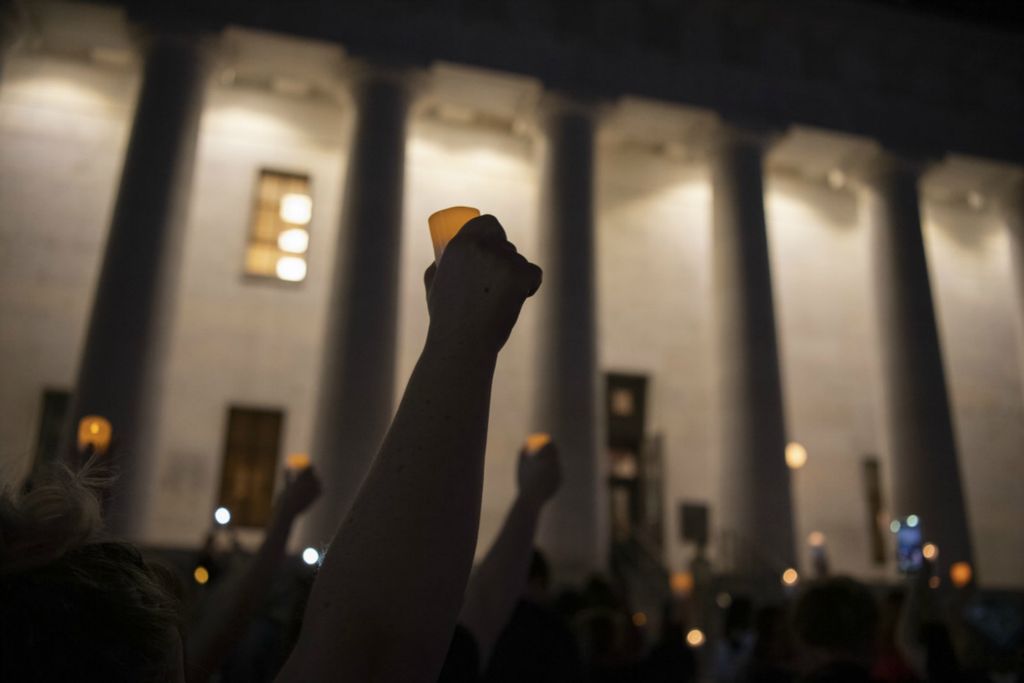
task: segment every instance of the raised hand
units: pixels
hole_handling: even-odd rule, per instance
[[[425,276],[428,306],[431,318],[428,339],[447,346],[468,344],[487,353],[496,354],[507,340],[517,320],[524,301],[536,292],[542,281],[541,269],[524,258],[507,238],[504,230],[494,216],[484,215],[469,221],[448,245],[439,266],[429,268]]]
[[[542,505],[555,495],[561,484],[562,473],[558,450],[554,442],[549,442],[533,454],[525,449],[520,451],[517,473],[518,484],[520,496],[538,505]]]
[[[318,499],[322,491],[321,482],[314,468],[310,466],[300,470],[293,476],[288,479],[284,491],[280,494],[279,503],[279,508],[282,514],[292,519],[302,514]]]

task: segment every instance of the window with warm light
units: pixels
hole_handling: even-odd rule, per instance
[[[271,278],[288,282],[302,282],[308,273],[306,256],[309,246],[313,206],[309,176],[263,169],[259,174],[245,259],[245,274],[251,276]]]

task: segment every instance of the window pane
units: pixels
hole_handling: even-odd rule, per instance
[[[313,210],[309,177],[304,175],[267,170],[261,170],[257,183],[249,232],[249,238],[244,261],[244,271],[247,275],[272,278],[285,281],[298,282],[305,279],[306,271],[305,253],[298,254],[281,250],[278,243],[281,232],[298,230],[307,232],[304,243],[308,244],[308,232],[310,228]],[[278,262],[283,257],[288,257],[287,268],[278,268]],[[293,234],[291,242],[296,243],[296,238],[304,236]]]

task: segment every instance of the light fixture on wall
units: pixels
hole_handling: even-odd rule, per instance
[[[296,227],[285,230],[278,235],[277,244],[278,248],[282,251],[294,254],[303,254],[308,250],[309,244],[309,234],[305,229]]]
[[[807,452],[804,446],[797,442],[791,442],[786,446],[785,453],[785,460],[788,467],[794,470],[802,468],[807,463]]]
[[[285,281],[294,282],[298,282],[305,279],[307,272],[307,267],[306,262],[303,258],[296,256],[286,256],[278,259],[276,265],[275,271],[278,278]]]
[[[280,216],[283,221],[295,225],[306,225],[311,221],[312,207],[312,198],[307,195],[295,193],[289,193],[282,196],[280,202]]]

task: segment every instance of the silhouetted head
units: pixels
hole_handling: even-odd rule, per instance
[[[132,544],[102,538],[99,501],[88,479],[61,468],[34,482],[33,489],[19,496],[0,493],[0,630],[1,634],[0,681],[102,680],[107,681],[183,681],[182,646],[178,629],[180,597],[175,594],[173,576],[168,570],[147,562]]]
[[[795,631],[801,646],[814,663],[840,662],[846,661],[864,663],[870,661],[878,623],[878,610],[874,599],[867,587],[851,578],[837,577],[813,584],[802,594],[796,605],[793,622]]]

